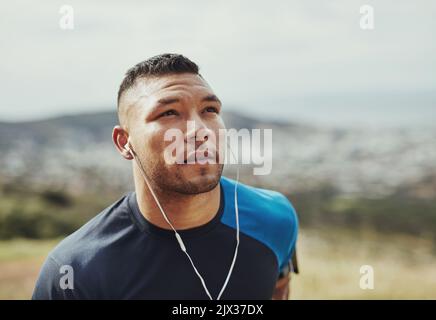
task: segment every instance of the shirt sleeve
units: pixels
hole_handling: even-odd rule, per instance
[[[63,272],[62,265],[57,262],[53,257],[49,256],[44,263],[41,270],[34,289],[32,296],[32,300],[58,300],[81,299],[83,298],[80,288],[76,286],[73,281],[72,288],[62,288],[61,282],[65,281],[61,278],[66,275]],[[72,275],[72,279],[74,282],[74,275]]]
[[[291,258],[287,263],[281,270],[279,275],[279,279],[282,278],[283,278],[289,274],[291,272],[298,274],[299,274],[299,269],[297,256],[297,252],[296,247],[294,250]]]
[[[286,276],[290,272],[299,273],[298,263],[297,258],[297,253],[296,246],[298,234],[298,218],[295,210],[293,206],[289,203],[291,209],[289,213],[292,215],[291,224],[289,229],[290,235],[290,240],[288,243],[287,248],[286,257],[280,267],[279,278]]]

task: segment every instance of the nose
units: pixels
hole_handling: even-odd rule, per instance
[[[185,136],[185,143],[196,143],[196,149],[200,145],[205,141],[208,141],[212,133],[212,131],[202,120],[198,115],[192,115],[187,122],[187,130]]]

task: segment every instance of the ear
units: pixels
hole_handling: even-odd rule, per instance
[[[133,157],[128,149],[126,149],[126,144],[127,146],[129,136],[128,132],[121,127],[121,126],[118,125],[113,128],[112,137],[115,146],[119,152],[124,158],[128,160],[132,160],[134,158]]]

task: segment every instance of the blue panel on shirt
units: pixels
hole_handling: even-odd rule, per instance
[[[247,235],[256,239],[270,248],[274,253],[278,260],[279,269],[281,270],[286,266],[292,255],[297,238],[298,228],[298,219],[294,208],[285,196],[280,193],[274,191],[252,187],[239,182],[237,189],[240,231]],[[236,229],[234,198],[235,181],[222,176],[221,180],[225,194],[226,203],[221,222]]]

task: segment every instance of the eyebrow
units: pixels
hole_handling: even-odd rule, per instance
[[[203,98],[202,101],[217,102],[220,104],[222,104],[220,100],[216,95],[212,94],[210,95],[208,95]]]
[[[180,99],[178,98],[162,98],[157,101],[156,109],[157,108],[162,107],[169,104],[180,102]],[[202,98],[202,102],[208,101],[209,102],[216,102],[220,104],[222,104],[218,97],[215,95],[213,93]]]
[[[157,101],[157,107],[159,107],[174,103],[179,102],[180,102],[180,99],[176,98],[162,98]]]

